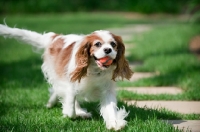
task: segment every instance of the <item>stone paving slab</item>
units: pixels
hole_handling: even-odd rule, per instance
[[[175,87],[125,87],[121,88],[118,88],[118,90],[125,90],[133,92],[140,94],[173,94],[171,95],[181,94],[183,92],[182,89]]]
[[[171,124],[175,127],[178,127],[178,129],[183,130],[185,132],[189,131],[196,132],[200,132],[200,120],[163,120],[166,121],[166,122]]]
[[[130,81],[136,81],[140,79],[152,77],[158,75],[157,73],[147,72],[135,72],[131,78],[130,77]]]
[[[109,28],[105,30],[108,30],[113,33],[117,35],[119,35],[124,39],[122,40],[128,41],[132,39],[133,38],[133,34],[137,34],[142,33],[148,31],[152,28],[150,25],[144,24],[129,24],[131,25],[127,25],[121,28]]]
[[[141,108],[145,107],[150,108],[157,109],[161,108],[165,108],[169,110],[184,114],[189,114],[193,113],[200,114],[200,101],[137,101],[134,100],[130,101],[125,101],[128,105],[132,105],[137,104],[135,105]]]

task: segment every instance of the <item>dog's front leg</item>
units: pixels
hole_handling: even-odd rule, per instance
[[[68,90],[64,93],[65,95],[62,100],[61,103],[62,101],[62,110],[63,108],[62,112],[64,117],[74,118],[76,117],[75,110],[75,100],[76,96],[73,90],[73,89],[69,90]],[[69,87],[68,89],[70,89]]]
[[[127,123],[124,119],[128,114],[125,109],[119,109],[117,106],[117,102],[115,93],[114,89],[112,89],[107,91],[106,91],[102,97],[101,102],[101,108],[100,110],[101,114],[103,117],[106,124],[107,129],[111,129],[118,130],[123,129],[121,128],[125,127],[126,123]]]

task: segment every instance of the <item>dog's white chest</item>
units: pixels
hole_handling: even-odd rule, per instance
[[[102,96],[102,94],[111,88],[113,84],[113,81],[112,81],[110,76],[105,73],[107,72],[98,72],[94,73],[93,71],[93,75],[91,72],[85,79],[84,77],[83,82],[80,83],[79,88],[77,95],[77,98],[82,100],[91,101],[98,101]]]

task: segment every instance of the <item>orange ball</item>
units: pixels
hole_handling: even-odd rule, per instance
[[[107,56],[105,57],[98,60],[104,65],[107,66],[111,65],[113,61],[110,57]]]

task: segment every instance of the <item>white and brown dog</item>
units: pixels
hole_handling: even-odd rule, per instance
[[[116,36],[108,31],[102,30],[96,31],[88,35],[77,35],[73,34],[65,35],[59,35],[52,32],[48,33],[41,34],[23,29],[13,28],[4,25],[0,25],[0,35],[7,37],[15,38],[23,41],[39,48],[44,48],[42,70],[46,79],[50,83],[52,87],[51,94],[50,98],[47,104],[47,107],[51,107],[57,102],[58,98],[62,104],[62,112],[65,117],[74,118],[78,116],[86,118],[92,116],[86,110],[80,107],[79,102],[84,100],[85,101],[100,101],[100,112],[106,124],[106,127],[109,129],[119,130],[125,126],[127,122],[124,119],[128,114],[124,108],[119,109],[117,106],[115,80],[119,78],[123,78],[130,79],[133,73],[129,67],[129,65],[124,55],[125,51],[125,47],[120,36]],[[101,61],[104,59],[106,61]]]

